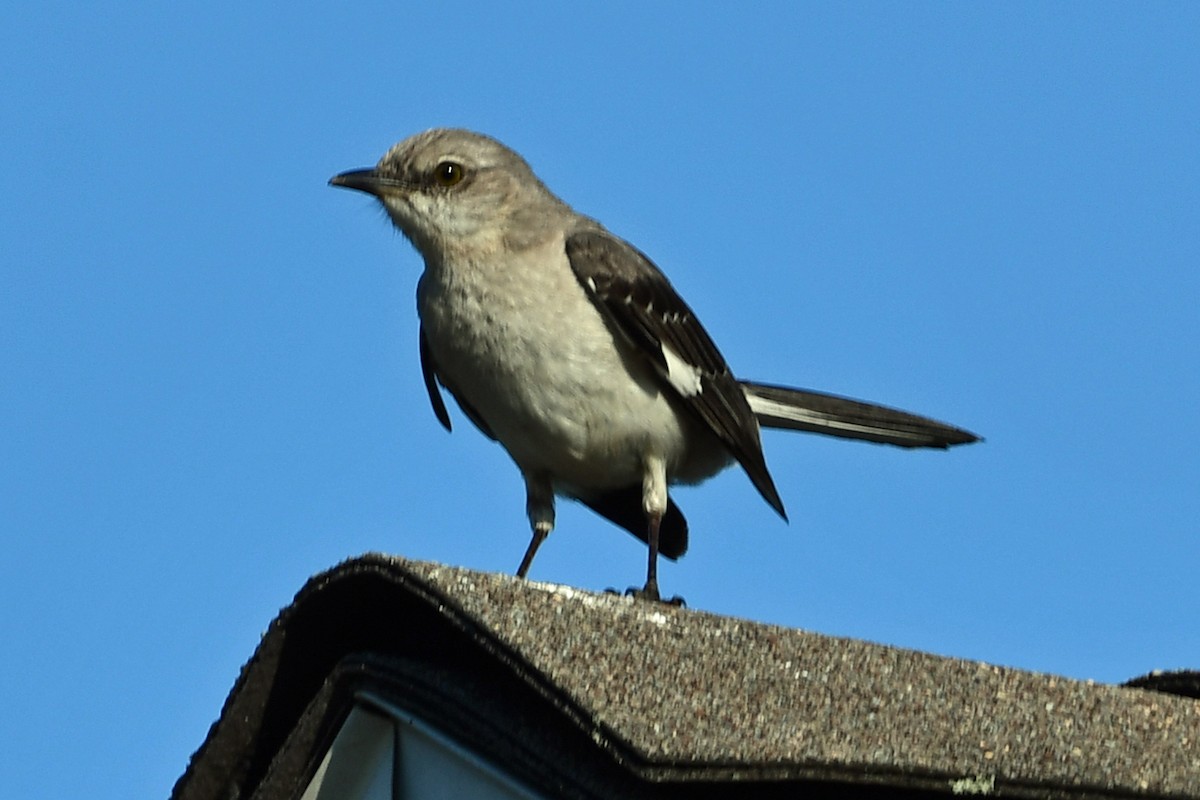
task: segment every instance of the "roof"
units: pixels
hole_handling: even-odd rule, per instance
[[[857,787],[876,797],[971,792],[1010,797],[1200,797],[1200,701],[1160,692],[1067,679],[497,575],[380,555],[366,555],[313,577],[271,626],[239,677],[220,716],[174,789],[173,798],[289,797],[357,696],[382,696],[436,720],[453,736],[559,796],[621,796],[695,797],[739,781],[739,796],[770,796],[799,782],[844,797]]]

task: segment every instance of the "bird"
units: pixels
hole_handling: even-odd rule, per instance
[[[328,183],[372,195],[425,262],[417,287],[419,361],[433,414],[447,432],[453,427],[441,393],[444,389],[481,433],[502,445],[523,475],[531,537],[516,574],[524,579],[540,546],[554,528],[556,495],[576,500],[647,543],[646,583],[628,593],[649,600],[662,600],[657,579],[658,556],[674,560],[688,549],[688,523],[668,491],[675,484],[697,484],[737,463],[772,510],[786,521],[788,516],[764,458],[760,428],[781,428],[912,448],[946,448],[979,440],[967,430],[899,410],[826,393],[738,379],[692,309],[647,255],[554,195],[519,154],[491,136],[456,128],[433,128],[391,146],[374,167],[337,173]]]

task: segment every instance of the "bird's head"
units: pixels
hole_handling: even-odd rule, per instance
[[[434,129],[410,137],[392,147],[373,168],[346,171],[331,178],[331,185],[364,191],[378,198],[393,222],[426,258],[440,258],[448,251],[460,247],[497,246],[502,239],[511,246],[522,243],[507,241],[515,230],[526,236],[535,234],[566,207],[549,192],[519,155],[491,137],[460,129]]]

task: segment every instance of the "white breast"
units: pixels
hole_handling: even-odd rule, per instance
[[[446,385],[478,413],[524,472],[548,472],[557,483],[601,489],[640,483],[647,454],[657,454],[667,462],[669,475],[675,480],[696,481],[715,473],[730,460],[715,440],[667,399],[648,363],[612,331],[573,275],[560,237],[504,263],[428,265],[418,292],[418,309],[437,368]]]

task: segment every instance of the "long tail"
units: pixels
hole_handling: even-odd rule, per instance
[[[941,448],[978,441],[980,437],[966,430],[916,415],[874,404],[812,391],[741,381],[747,399],[760,424],[765,427],[796,430],[912,448],[918,447]]]

